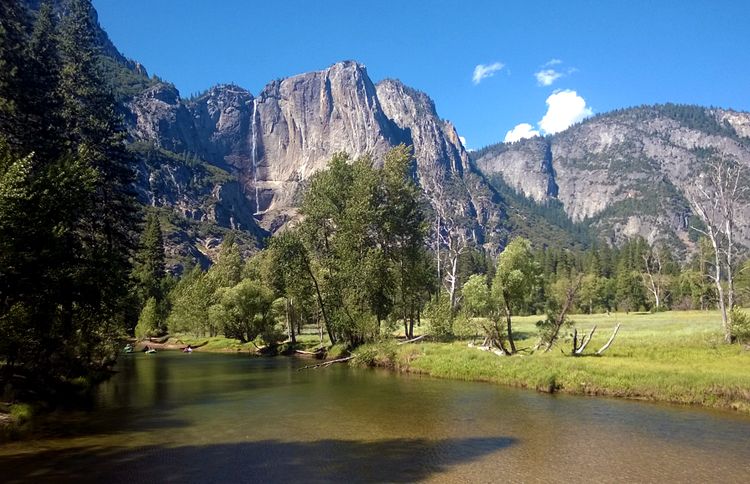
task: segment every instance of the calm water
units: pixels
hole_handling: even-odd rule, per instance
[[[231,355],[165,353],[128,355],[121,360],[119,374],[101,387],[92,411],[60,415],[33,440],[0,446],[0,482],[84,481],[101,482],[225,481],[242,482],[304,481],[309,482],[351,481],[530,482],[592,481],[601,482],[750,482],[750,418],[730,413],[603,399],[545,395],[484,384],[437,380],[341,367],[297,372],[304,362],[288,358],[260,359]]]

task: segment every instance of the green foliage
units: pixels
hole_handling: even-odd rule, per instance
[[[730,314],[731,326],[731,335],[733,340],[744,344],[750,342],[750,316],[747,312],[735,307]]]
[[[274,319],[271,312],[272,306],[274,300],[272,292],[266,287],[257,282],[246,279],[239,282],[236,286],[220,288],[216,294],[217,303],[208,308],[208,317],[211,325],[217,328],[227,337],[237,339],[241,342],[253,341],[258,335],[267,343],[274,343],[282,337],[276,329]]]
[[[140,339],[152,336],[156,336],[159,332],[159,328],[161,324],[161,320],[157,301],[155,297],[150,297],[141,311],[135,330],[135,336]]]
[[[72,0],[59,26],[49,7],[42,7],[31,31],[24,29],[26,21],[16,1],[2,2],[0,41],[0,170],[0,335],[6,340],[0,347],[1,376],[21,373],[24,387],[42,398],[62,383],[85,377],[112,363],[117,342],[127,324],[129,279],[135,218],[131,168],[124,149],[124,136],[113,100],[98,69],[90,3],[82,0]]]
[[[156,213],[149,211],[146,217],[146,224],[141,236],[140,247],[136,254],[133,274],[142,302],[152,298],[160,302],[163,298],[162,287],[165,274],[165,265],[164,242],[160,222]]]
[[[196,265],[192,270],[183,277],[170,292],[169,297],[172,309],[167,319],[167,325],[170,333],[181,333],[185,332],[194,334],[215,336],[217,332],[215,328],[208,326],[208,307],[213,304],[213,296],[215,288],[211,285],[207,275]]]
[[[534,294],[534,290],[541,281],[541,273],[540,268],[533,256],[530,242],[522,238],[516,238],[508,244],[499,257],[495,276],[492,286],[492,297],[498,301],[510,311],[514,312],[522,309],[530,300]]]
[[[352,360],[355,365],[362,367],[371,367],[394,368],[396,364],[396,356],[399,348],[393,340],[384,340],[375,343],[367,344],[360,346],[356,352],[356,359]]]
[[[315,288],[316,300],[332,341],[343,339],[353,347],[378,335],[380,323],[391,315],[404,322],[407,335],[413,334],[413,327],[426,300],[430,277],[429,258],[424,247],[426,229],[418,200],[419,192],[411,176],[412,159],[408,148],[401,146],[386,154],[383,170],[375,169],[369,156],[351,161],[347,154],[337,154],[331,160],[327,170],[316,174],[311,178],[301,206],[305,218],[298,232],[305,249],[298,247],[295,251],[306,256],[293,258],[295,267],[285,267],[285,273],[300,273],[303,268]]]
[[[121,102],[138,94],[159,82],[157,78],[150,78],[144,73],[124,64],[116,59],[105,55],[99,55],[98,59],[103,76],[108,82],[108,86],[117,101]]]
[[[462,288],[463,308],[466,313],[469,317],[485,317],[490,314],[492,305],[491,300],[490,289],[487,283],[487,278],[485,275],[475,274],[470,276]]]
[[[239,283],[242,278],[242,272],[243,264],[240,252],[235,240],[234,234],[231,234],[222,241],[219,253],[218,260],[211,268],[207,274],[210,284],[214,287],[230,287]]]
[[[427,303],[424,310],[425,317],[429,322],[429,332],[430,336],[437,340],[442,341],[451,339],[454,335],[454,317],[450,305],[450,301],[445,293],[442,297],[434,298]]]

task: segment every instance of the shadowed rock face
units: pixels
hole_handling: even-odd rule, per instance
[[[220,85],[189,101],[181,100],[174,86],[160,83],[138,95],[127,104],[128,131],[133,142],[147,142],[171,151],[192,153],[213,165],[229,169],[238,179],[253,214],[262,226],[273,231],[295,217],[300,185],[313,174],[323,169],[334,153],[345,151],[354,157],[370,154],[378,160],[390,148],[400,143],[414,146],[417,179],[429,195],[440,184],[451,183],[450,210],[461,214],[467,221],[467,230],[482,242],[488,227],[493,234],[502,217],[496,195],[473,171],[454,126],[438,117],[434,104],[425,94],[390,79],[374,85],[361,64],[349,61],[336,64],[325,70],[303,74],[272,82],[256,97],[238,86]],[[431,203],[442,203],[428,195]]]
[[[588,221],[601,233],[616,243],[627,237],[641,235],[651,241],[671,237],[688,246],[687,221],[690,213],[686,198],[686,189],[705,168],[708,160],[715,157],[730,158],[750,168],[750,114],[688,106],[665,105],[627,109],[593,118],[546,139],[534,138],[487,148],[476,155],[477,166],[488,175],[498,174],[517,191],[539,202],[558,199],[567,213],[574,221]],[[749,243],[750,212],[744,209],[740,221],[743,243]]]
[[[449,122],[441,120],[438,116],[433,102],[426,94],[408,87],[396,80],[387,79],[377,84],[377,95],[386,114],[397,126],[405,132],[414,148],[414,155],[419,161],[419,169],[424,173],[436,170],[447,170],[460,176],[468,168],[468,156],[458,137],[456,130]]]

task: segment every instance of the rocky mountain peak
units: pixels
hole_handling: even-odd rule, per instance
[[[634,236],[642,236],[651,242],[668,239],[674,246],[687,248],[691,245],[689,230],[690,211],[686,198],[686,191],[697,175],[705,171],[707,161],[716,158],[730,159],[750,168],[750,114],[704,107],[667,104],[626,109],[596,116],[546,139],[535,138],[489,147],[475,154],[476,165],[488,176],[498,176],[520,193],[540,203],[560,202],[568,216],[575,221],[588,224],[614,244]],[[742,211],[742,244],[750,243],[750,212],[746,209]]]
[[[409,87],[394,79],[387,79],[377,83],[377,93],[386,114],[399,128],[405,132],[410,144],[414,147],[414,153],[424,169],[430,171],[448,169],[453,173],[462,174],[468,167],[469,158],[452,124],[441,119],[438,115],[433,101],[425,93]]]
[[[300,187],[312,174],[324,169],[333,153],[345,151],[355,158],[370,153],[377,160],[390,148],[400,143],[413,146],[418,180],[426,191],[433,191],[439,184],[452,183],[450,209],[459,212],[468,220],[475,220],[471,233],[480,239],[485,228],[498,223],[500,210],[495,207],[491,191],[479,177],[463,180],[471,170],[468,156],[453,125],[438,116],[434,103],[427,95],[392,79],[374,85],[364,65],[353,61],[343,61],[321,70],[272,81],[255,97],[245,89],[234,85],[219,85],[190,100],[182,100],[174,87],[161,83],[140,93],[127,104],[129,128],[132,140],[147,142],[176,153],[188,152],[207,162],[230,172],[236,177],[251,209],[251,214],[265,229],[274,230],[295,216]],[[469,186],[477,188],[478,192],[470,193]]]

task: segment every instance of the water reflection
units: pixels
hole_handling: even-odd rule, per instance
[[[304,363],[290,358],[257,359],[233,355],[160,353],[155,355],[133,355],[120,361],[120,374],[100,387],[95,410],[58,415],[34,440],[0,446],[0,480],[89,480],[101,482],[158,480],[203,481],[392,481],[559,481],[563,480],[636,481],[662,480],[744,482],[750,475],[745,467],[750,460],[750,419],[735,414],[613,400],[544,395],[492,385],[439,380],[340,367],[299,372],[295,369]]]

